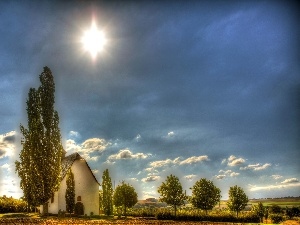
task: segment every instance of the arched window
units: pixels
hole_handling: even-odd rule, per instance
[[[81,200],[81,196],[78,196],[77,199],[78,202],[82,201]]]

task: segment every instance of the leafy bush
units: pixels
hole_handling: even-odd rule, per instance
[[[294,217],[299,217],[300,215],[300,209],[297,207],[293,207],[291,208],[287,208],[286,211],[286,216],[290,219],[292,219]]]
[[[236,217],[233,213],[225,211],[211,211],[211,212],[207,214],[203,211],[196,209],[179,209],[176,218],[170,209],[159,209],[156,213],[156,218],[162,220],[170,220],[191,221],[200,221],[221,222],[229,222],[250,223],[259,223],[260,219],[259,218],[255,213],[249,212],[245,212],[241,213],[239,217]]]
[[[283,215],[281,214],[270,214],[270,216],[272,223],[277,224],[281,223],[283,220]]]
[[[1,197],[0,198],[0,213],[11,213],[22,212],[26,212],[27,210],[27,205],[25,201],[19,199],[15,199],[11,197],[9,198],[5,196]]]

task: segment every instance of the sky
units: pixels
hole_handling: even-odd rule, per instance
[[[101,184],[103,171],[108,168],[115,187],[123,180],[134,186],[140,199],[159,196],[157,189],[169,174],[177,175],[186,193],[191,194],[190,188],[201,178],[209,179],[219,188],[223,199],[227,199],[229,187],[236,185],[241,186],[249,198],[260,198],[294,196],[300,196],[300,116],[300,100],[299,5],[292,1],[118,1],[111,3],[100,1],[0,1],[0,119],[0,194],[17,198],[23,195],[19,185],[20,180],[15,172],[14,162],[18,159],[22,147],[20,143],[20,124],[27,125],[26,102],[30,86],[36,88],[40,85],[39,78],[44,66],[48,66],[52,71],[56,85],[55,108],[59,113],[62,142],[67,154],[77,152],[84,157]],[[90,28],[93,20],[107,40],[95,59],[84,49],[81,39],[85,31]]]

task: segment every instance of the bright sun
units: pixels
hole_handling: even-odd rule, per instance
[[[93,21],[90,29],[86,31],[85,31],[84,35],[81,40],[84,46],[84,49],[90,53],[93,59],[95,59],[97,56],[98,52],[100,52],[103,48],[104,44],[105,46],[106,40],[104,34],[102,31],[99,31],[94,21]]]

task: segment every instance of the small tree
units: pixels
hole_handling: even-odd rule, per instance
[[[229,199],[227,203],[228,208],[232,211],[236,212],[237,218],[239,213],[239,212],[245,208],[248,202],[248,198],[242,188],[235,185],[234,187],[230,187],[229,192]]]
[[[252,206],[252,209],[251,210],[260,218],[260,222],[263,222],[263,218],[265,214],[266,209],[265,208],[261,202],[259,202],[258,205],[256,205]]]
[[[108,216],[113,214],[113,200],[112,202],[113,191],[112,184],[108,169],[107,169],[103,172],[102,181],[102,189],[103,193],[102,198],[102,203],[104,214]]]
[[[162,202],[165,202],[170,205],[172,205],[174,209],[174,214],[176,218],[176,215],[177,207],[183,205],[185,200],[187,199],[186,195],[183,192],[182,186],[179,180],[179,178],[171,174],[169,177],[168,175],[166,181],[162,183],[160,187],[158,187],[158,193],[162,196],[158,199]]]
[[[126,209],[129,208],[133,207],[137,202],[138,201],[137,197],[137,193],[135,191],[134,187],[128,184],[126,184],[123,180],[122,183],[116,187],[115,192],[114,190],[113,201],[115,206],[117,207],[121,207],[123,208],[123,212],[126,218]]]
[[[75,184],[74,175],[71,170],[70,168],[67,173],[67,177],[66,184],[67,186],[65,195],[66,205],[66,210],[68,213],[72,213],[74,212],[75,204]]]
[[[198,181],[195,184],[191,189],[192,189],[192,193],[191,202],[194,207],[199,208],[206,211],[206,215],[208,210],[212,210],[214,206],[220,202],[221,195],[219,194],[221,193],[220,189],[215,186],[212,181],[203,178]]]

